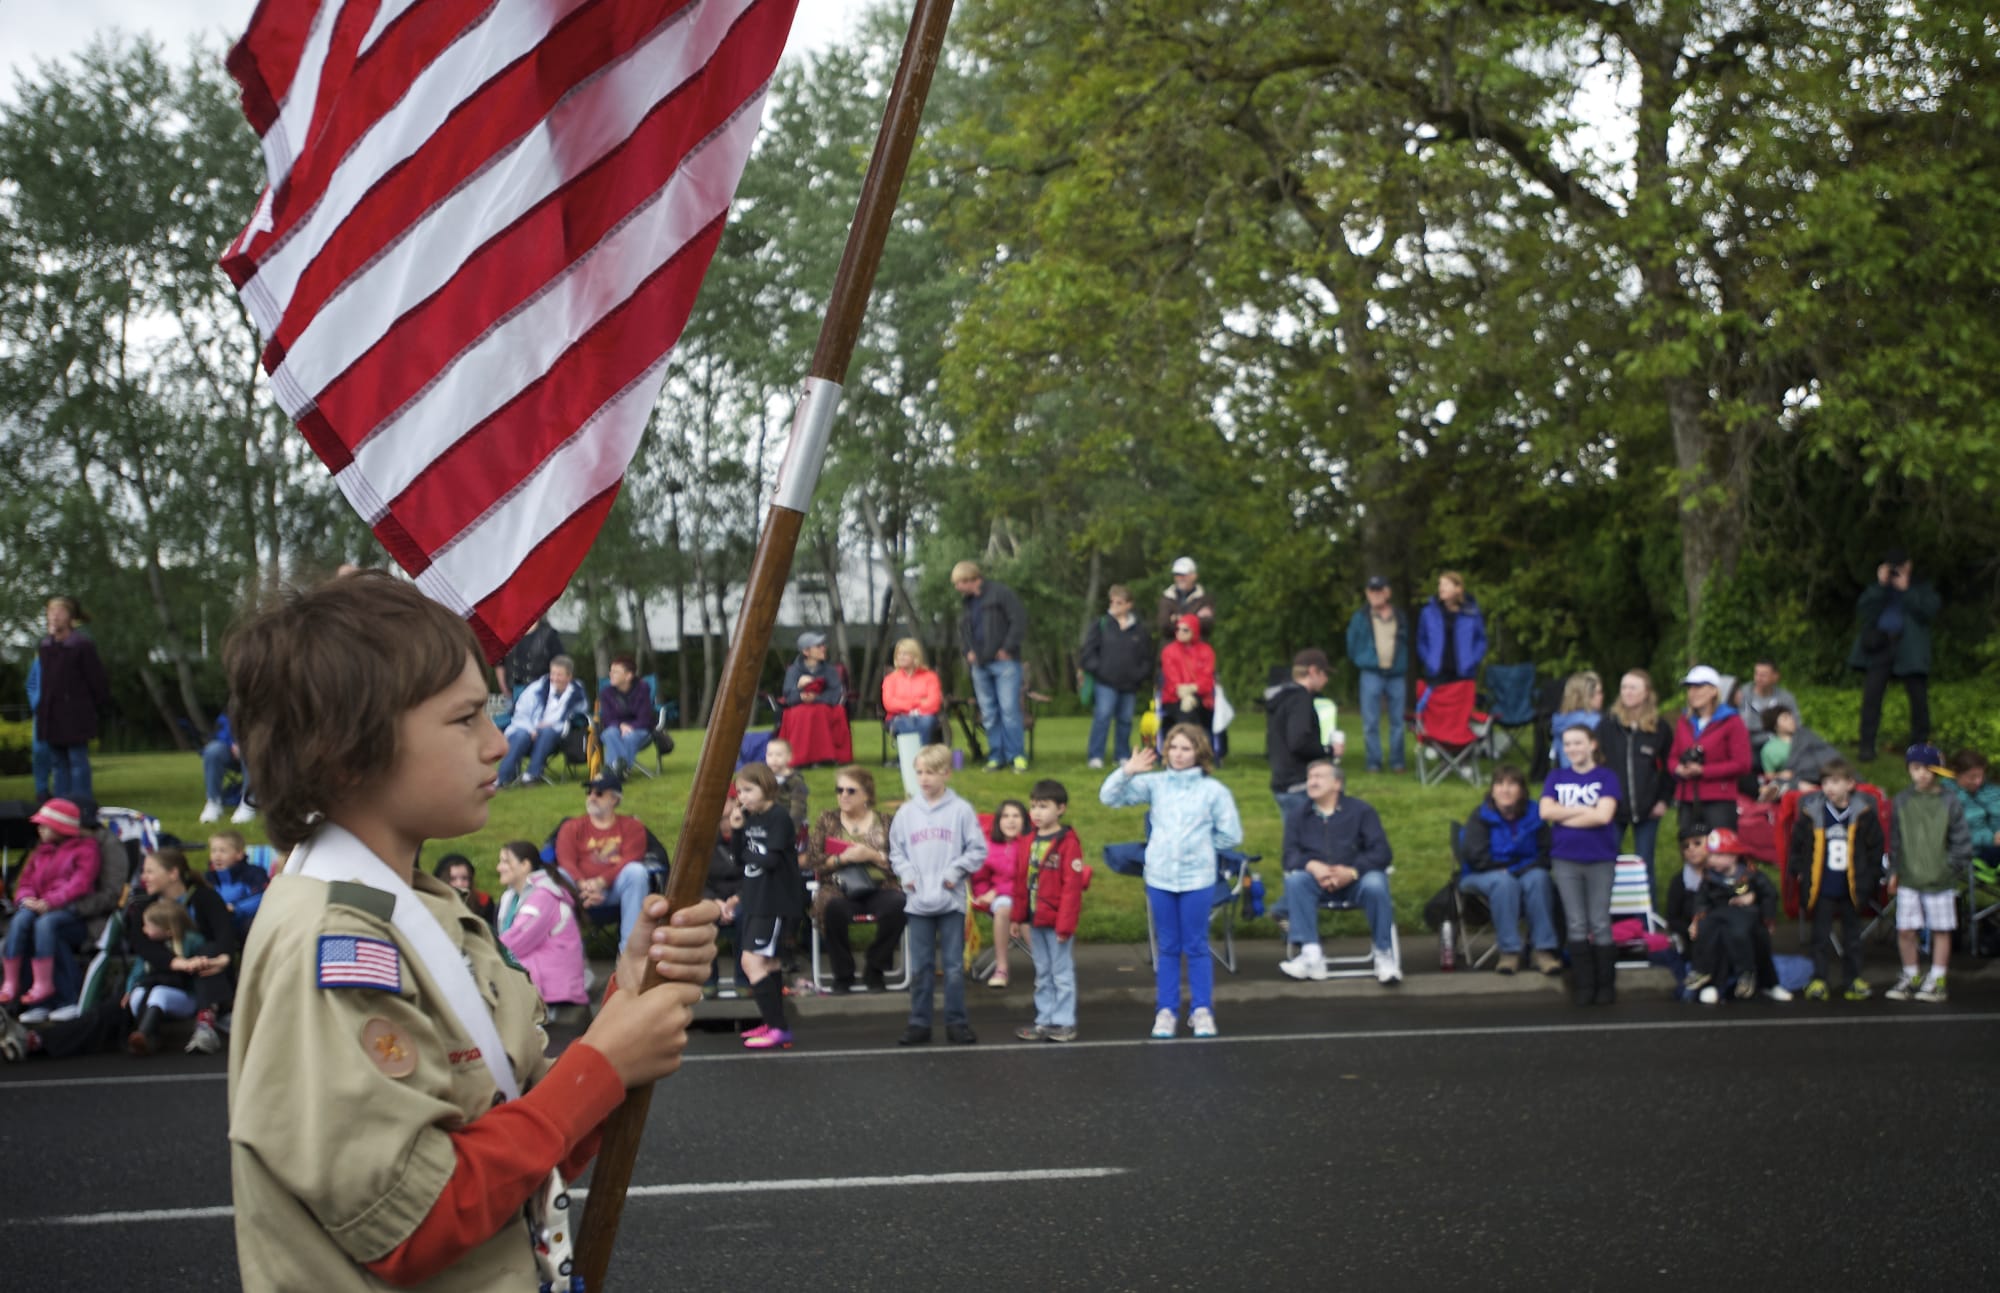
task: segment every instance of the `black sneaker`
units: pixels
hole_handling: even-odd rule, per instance
[[[898,1046],[911,1046],[927,1044],[931,1042],[932,1038],[931,1028],[912,1025],[907,1028],[897,1042]]]
[[[946,1030],[948,1041],[954,1044],[964,1045],[975,1044],[977,1040],[976,1034],[968,1024],[953,1024],[947,1026]]]
[[[867,991],[874,992],[886,992],[886,976],[883,971],[872,969],[864,971],[863,983]]]
[[[850,994],[854,988],[853,980],[836,980],[832,983],[831,988],[832,993],[838,995]]]

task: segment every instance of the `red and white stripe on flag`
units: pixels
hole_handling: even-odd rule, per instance
[[[265,155],[269,188],[222,262],[260,331],[275,395],[377,536],[427,594],[466,617],[496,660],[560,594],[600,528],[656,402],[669,353],[685,324],[761,120],[765,90],[787,39],[798,0],[262,0],[227,62]]]

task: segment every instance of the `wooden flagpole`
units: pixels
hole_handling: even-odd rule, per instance
[[[700,754],[674,856],[666,893],[672,911],[699,903],[736,758],[750,715],[761,669],[806,512],[821,469],[837,405],[862,323],[951,13],[952,0],[918,0],[802,394],[776,490],[756,547],[745,596]],[[630,1090],[623,1105],[607,1119],[577,1237],[578,1263],[589,1293],[602,1292],[652,1095],[651,1085]],[[660,982],[649,967],[645,989]]]

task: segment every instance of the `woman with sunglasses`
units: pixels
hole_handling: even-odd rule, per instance
[[[875,921],[875,936],[867,955],[864,985],[870,991],[886,991],[886,973],[905,926],[904,895],[888,863],[888,832],[893,815],[875,811],[876,786],[871,772],[855,764],[841,767],[835,775],[836,805],[820,814],[808,836],[807,864],[819,881],[814,913],[830,951],[837,994],[854,990],[856,963],[850,940],[850,928],[857,914]]]

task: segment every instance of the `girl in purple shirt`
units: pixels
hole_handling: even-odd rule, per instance
[[[1598,735],[1588,727],[1572,726],[1562,734],[1562,749],[1569,768],[1552,772],[1545,782],[1539,807],[1542,819],[1551,825],[1552,877],[1562,898],[1567,928],[1573,1002],[1578,1005],[1609,1004],[1615,1002],[1615,952],[1611,936],[1610,899],[1620,836],[1615,814],[1624,791],[1615,773],[1599,764]]]

